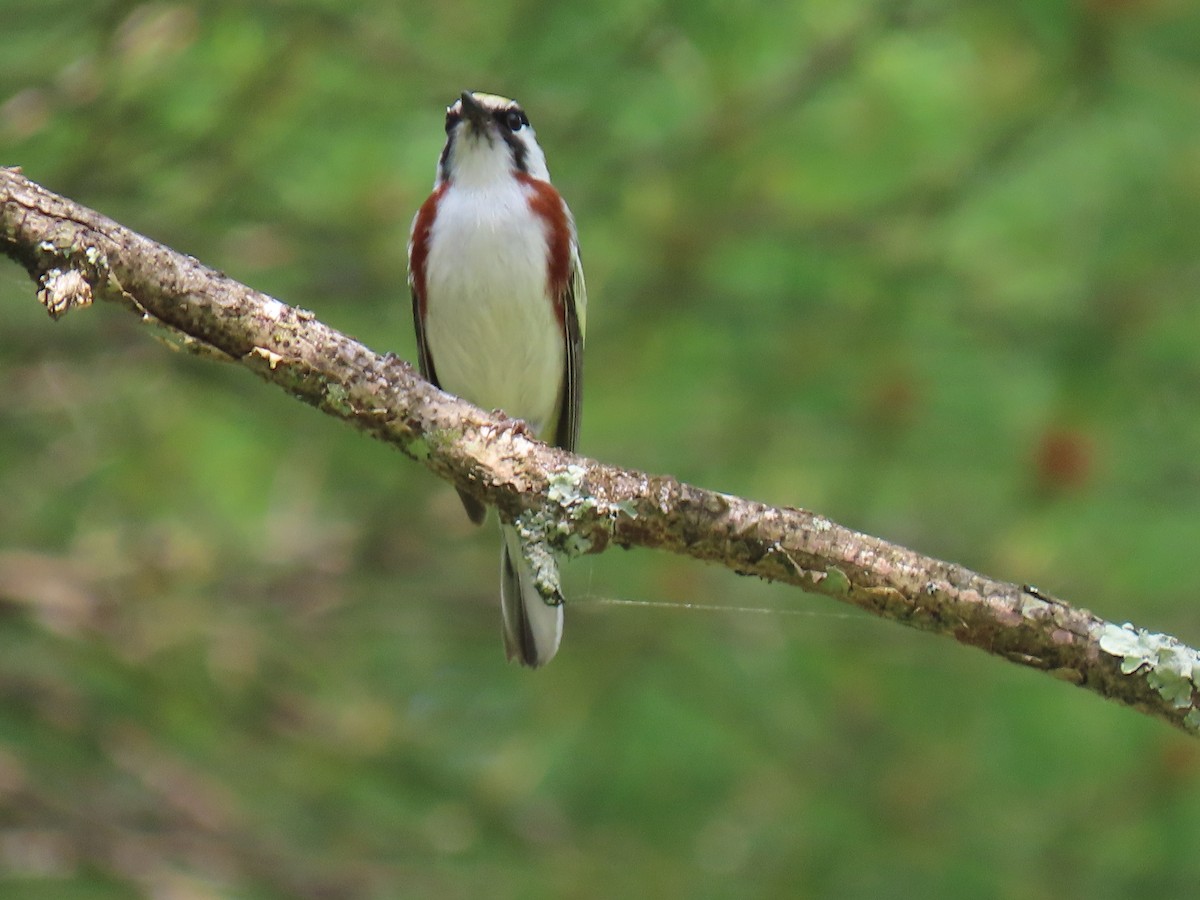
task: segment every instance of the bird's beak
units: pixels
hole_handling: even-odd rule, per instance
[[[470,91],[462,91],[461,97],[462,112],[465,120],[469,122],[473,130],[480,134],[485,134],[488,117],[487,112]]]

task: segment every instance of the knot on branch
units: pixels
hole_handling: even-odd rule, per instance
[[[80,271],[73,269],[64,270],[57,268],[53,268],[44,273],[39,280],[40,286],[37,297],[52,319],[59,319],[72,309],[90,306],[93,301],[92,286]]]
[[[106,254],[94,246],[79,247],[72,243],[62,247],[49,240],[43,240],[36,245],[31,271],[39,283],[38,299],[51,317],[57,320],[73,309],[90,306],[94,299],[94,289],[105,283],[112,276]]]

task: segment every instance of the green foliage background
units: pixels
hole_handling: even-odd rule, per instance
[[[757,498],[815,509],[853,527],[1059,594],[1107,616],[1200,641],[1193,563],[1200,536],[1200,264],[1200,9],[1185,0],[727,3],[693,2],[184,3],[0,2],[0,162],[384,349],[414,358],[403,258],[409,221],[432,182],[444,107],[465,86],[521,98],[579,223],[591,302],[582,448],[589,455]],[[166,351],[127,313],[104,307],[50,324],[21,269],[0,264],[0,895],[31,898],[738,897],[1192,897],[1200,877],[1199,745],[1155,722],[999,660],[795,593],[662,556],[616,551],[570,564],[568,630],[560,657],[537,674],[506,666],[500,649],[495,528],[470,529],[451,490],[411,463],[233,369]],[[608,603],[612,598],[782,610],[706,612]]]

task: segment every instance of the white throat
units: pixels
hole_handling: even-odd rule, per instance
[[[453,186],[471,190],[483,190],[509,184],[513,179],[512,159],[508,147],[501,141],[492,136],[490,144],[488,138],[471,135],[460,135],[453,148],[450,169]]]

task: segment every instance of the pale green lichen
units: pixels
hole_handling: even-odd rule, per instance
[[[329,408],[343,416],[350,416],[355,412],[349,400],[349,392],[344,386],[338,383],[331,383],[326,386],[325,396],[326,403]]]
[[[440,453],[452,446],[462,439],[462,430],[457,428],[446,428],[442,429],[431,429],[425,433],[425,438],[431,451]]]
[[[549,476],[546,496],[548,501],[558,507],[558,515],[545,511],[528,510],[517,517],[514,522],[522,547],[522,552],[531,570],[535,587],[545,602],[554,605],[562,602],[561,582],[556,551],[571,557],[582,555],[591,549],[591,540],[573,530],[573,525],[585,511],[596,508],[596,500],[584,493],[583,487],[587,472],[585,467],[573,464]]]
[[[592,541],[572,530],[572,523],[577,522],[584,512],[597,507],[595,499],[585,494],[583,488],[587,470],[582,465],[570,464],[564,469],[551,475],[548,480],[547,499],[558,506],[565,514],[565,519],[558,522],[556,529],[556,545],[570,557],[582,555],[590,550]]]
[[[1147,683],[1158,692],[1161,697],[1177,709],[1191,708],[1184,721],[1195,730],[1200,730],[1200,713],[1194,705],[1193,698],[1198,687],[1197,678],[1200,674],[1200,652],[1184,644],[1172,636],[1150,632],[1127,623],[1121,626],[1106,622],[1099,632],[1098,643],[1104,652],[1121,660],[1121,672],[1128,675],[1145,670]]]
[[[526,512],[517,518],[513,523],[519,538],[522,554],[531,571],[534,587],[547,605],[561,605],[563,601],[559,568],[547,538],[548,521],[543,513]]]
[[[85,248],[84,257],[89,264],[96,267],[106,269],[108,268],[108,261],[106,255],[98,248],[94,246],[89,246]]]
[[[582,466],[571,464],[561,471],[550,475],[547,497],[550,501],[567,508],[587,501],[581,494],[581,489],[586,471]]]
[[[851,583],[849,578],[845,572],[836,566],[829,566],[826,570],[824,579],[822,579],[821,587],[822,591],[835,595],[839,595],[845,593],[849,588]]]
[[[1190,675],[1185,676],[1173,670],[1167,669],[1154,669],[1147,674],[1147,682],[1152,687],[1166,700],[1179,710],[1192,706],[1192,697],[1195,686]]]
[[[574,533],[567,533],[561,542],[562,547],[567,556],[571,558],[584,555],[591,549],[592,543],[589,539],[581,535]]]
[[[637,519],[637,510],[635,502],[631,499],[627,499],[610,505],[611,515],[614,519],[618,515],[624,515],[631,519]]]

